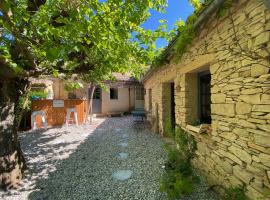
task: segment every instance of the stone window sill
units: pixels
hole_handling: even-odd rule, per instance
[[[211,126],[211,124],[202,124],[198,126],[187,125],[186,128],[187,130],[200,134],[206,134],[211,135],[211,129],[212,131]]]

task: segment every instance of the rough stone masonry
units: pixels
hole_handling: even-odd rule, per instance
[[[197,99],[198,87],[198,73],[205,70],[209,70],[211,74],[211,135],[200,134],[187,130],[190,134],[194,135],[198,145],[197,156],[193,162],[195,167],[206,177],[210,184],[228,187],[246,184],[247,188],[247,195],[252,199],[262,198],[267,199],[264,193],[270,190],[270,68],[269,60],[270,50],[270,12],[264,0],[240,0],[233,4],[225,16],[218,17],[216,12],[212,14],[201,25],[195,38],[179,62],[171,62],[148,73],[144,79],[144,84],[146,91],[145,101],[146,109],[150,112],[149,119],[155,120],[160,133],[164,133],[164,126],[169,110],[168,105],[167,84],[173,82],[174,86],[175,112],[176,124],[184,129],[195,122],[198,117],[198,103]]]

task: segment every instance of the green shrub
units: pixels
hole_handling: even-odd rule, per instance
[[[168,171],[177,171],[181,173],[181,174],[185,176],[189,176],[192,175],[192,170],[190,162],[190,160],[185,156],[177,149],[172,147],[167,147],[166,149],[168,153],[168,159],[165,165],[165,169]]]
[[[248,200],[250,199],[246,196],[245,191],[246,193],[246,188],[243,186],[237,186],[239,187],[235,187],[227,188],[225,191],[224,198],[223,196],[222,200]]]
[[[174,138],[175,136],[174,130],[171,125],[171,121],[170,118],[166,118],[164,125],[164,135],[165,137]]]
[[[263,199],[259,199],[257,200],[270,199],[270,189],[265,188],[263,192]]]
[[[179,149],[179,151],[182,155],[182,156],[186,158],[186,160],[191,161],[191,159],[195,156],[195,152],[197,148],[196,142],[193,136],[187,133],[182,129],[178,127],[176,127],[175,134],[175,140],[178,145]]]
[[[194,153],[196,149],[196,144],[194,138],[179,128],[176,128],[175,133],[175,140],[178,145],[178,149],[176,146],[168,146],[170,145],[165,146],[168,154],[168,159],[165,165],[165,169],[166,171],[161,179],[160,184],[160,189],[162,192],[166,192],[169,199],[174,199],[179,198],[185,195],[191,194],[193,190],[193,184],[198,181],[198,177],[194,175],[191,163],[191,161],[195,154]]]
[[[180,172],[172,171],[167,171],[166,174],[161,181],[160,188],[160,189],[162,192],[166,192],[169,199],[175,199],[181,197],[185,195],[191,194],[193,190],[193,184],[191,179],[182,175]]]
[[[192,25],[186,24],[187,25],[183,26],[181,30],[178,30],[179,37],[176,40],[175,44],[173,48],[174,48],[174,63],[177,63],[181,59],[183,54],[185,53],[187,48],[189,44],[191,44],[195,35],[193,24]]]

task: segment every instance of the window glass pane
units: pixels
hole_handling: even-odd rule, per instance
[[[118,99],[118,89],[116,88],[110,88],[110,99]]]
[[[199,75],[199,79],[200,91],[199,90],[200,98],[199,96],[200,102],[200,122],[203,123],[211,123],[211,94],[210,89],[211,85],[210,83],[211,79],[211,75],[206,73]]]

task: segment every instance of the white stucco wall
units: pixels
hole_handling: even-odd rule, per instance
[[[132,94],[133,93],[133,95],[130,95],[130,97],[129,97],[129,89],[128,88],[118,88],[118,99],[110,99],[110,93],[109,93],[109,90],[108,91],[102,90],[102,113],[104,113],[105,114],[109,112],[127,112],[130,111],[130,109],[129,106],[131,106],[132,107],[132,99],[133,99],[133,102],[134,102],[134,90],[133,91],[132,90],[130,90],[130,94]],[[130,105],[129,105],[129,98],[130,98]],[[134,106],[134,103],[133,103],[133,106]],[[133,96],[133,98],[132,97]]]

